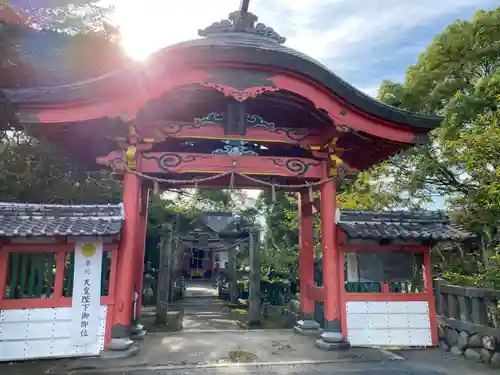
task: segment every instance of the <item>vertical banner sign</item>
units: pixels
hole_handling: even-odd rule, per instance
[[[83,346],[94,344],[97,340],[99,322],[101,275],[103,244],[99,242],[86,243],[78,242],[75,247],[72,310],[73,330],[72,337],[76,345]]]
[[[225,269],[227,268],[226,266],[227,264],[229,259],[228,254],[227,252],[219,252],[219,256],[220,266],[221,269]]]

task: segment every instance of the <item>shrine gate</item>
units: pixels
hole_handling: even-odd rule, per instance
[[[442,118],[407,112],[381,103],[357,90],[314,59],[284,45],[286,39],[271,28],[257,21],[257,17],[248,11],[248,1],[243,1],[241,9],[230,14],[228,19],[215,23],[199,31],[200,39],[183,42],[163,49],[146,61],[94,79],[58,87],[38,87],[4,90],[6,97],[16,110],[20,121],[35,134],[40,134],[73,156],[75,161],[88,168],[99,166],[111,169],[123,180],[124,221],[116,254],[116,283],[107,346],[111,339],[129,337],[133,319],[135,285],[141,291],[148,192],[152,190],[188,187],[202,188],[283,189],[300,194],[300,266],[302,330],[316,328],[313,318],[315,300],[324,300],[324,331],[319,341],[327,348],[345,346],[347,337],[346,306],[354,306],[350,301],[389,301],[387,294],[392,292],[384,286],[381,295],[344,293],[342,253],[359,249],[354,244],[343,245],[335,220],[337,183],[415,145],[426,143],[428,132],[439,126]],[[320,213],[322,225],[323,265],[323,287],[315,287],[313,278],[312,215],[314,205]],[[427,247],[424,264],[428,287],[430,273]],[[318,202],[311,202],[311,191],[318,187],[321,197]],[[399,294],[399,299],[415,300],[413,294]],[[430,303],[432,299],[431,290],[427,289],[423,299]]]

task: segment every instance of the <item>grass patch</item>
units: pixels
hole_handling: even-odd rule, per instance
[[[228,353],[228,354],[230,362],[237,363],[245,363],[252,362],[256,361],[257,357],[257,355],[253,353],[244,351],[238,348],[239,349],[231,350]]]

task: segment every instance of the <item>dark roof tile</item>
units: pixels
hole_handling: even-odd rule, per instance
[[[124,216],[123,204],[109,205],[57,205],[12,203],[0,203],[0,236],[8,237],[29,236],[45,236],[66,235],[89,236],[118,234],[121,229]]]
[[[452,240],[457,241],[461,241],[474,236],[472,234],[459,228],[451,223],[448,217],[443,212],[417,211],[377,212],[345,210],[341,210],[337,218],[337,222],[341,229],[345,231],[348,237],[352,239],[363,239],[392,240],[397,239],[409,241],[424,241],[435,242]]]

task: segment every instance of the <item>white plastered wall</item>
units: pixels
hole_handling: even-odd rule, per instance
[[[70,336],[72,331],[72,307],[46,308],[0,310],[0,361],[24,360],[42,358],[53,358],[87,356],[98,355],[104,348],[104,338],[106,323],[107,306],[101,305],[99,309],[99,328],[94,341],[89,346],[78,346]]]
[[[431,332],[428,303],[427,301],[406,301],[368,302],[348,301],[346,305],[347,325],[348,341],[354,346],[432,346]]]

